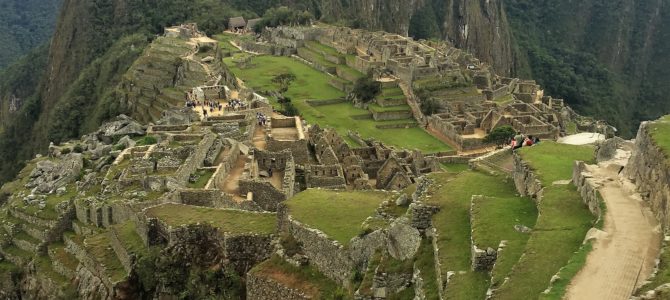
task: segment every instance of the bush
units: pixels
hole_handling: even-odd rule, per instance
[[[152,136],[146,136],[141,139],[137,141],[137,146],[141,146],[152,145],[157,143],[157,141],[156,137]]]
[[[515,136],[516,132],[511,126],[502,126],[494,129],[485,137],[484,142],[489,143],[494,143],[499,146],[504,146],[508,142]]]
[[[61,154],[64,155],[68,154],[72,151],[71,148],[64,148],[61,150]]]
[[[424,115],[429,116],[433,115],[434,114],[438,111],[440,107],[438,102],[437,100],[433,98],[429,98],[424,101],[422,101],[421,106],[421,110]]]
[[[254,30],[255,32],[259,33],[266,27],[275,27],[285,25],[310,25],[314,17],[311,13],[304,11],[294,10],[287,7],[279,7],[277,8],[271,8],[266,11],[261,20],[255,25]]]
[[[355,84],[353,89],[352,94],[355,98],[365,103],[372,101],[375,97],[381,93],[381,84],[372,78],[372,74],[368,74],[368,76],[358,79]]]
[[[72,151],[76,153],[81,153],[83,152],[83,148],[80,144],[76,144],[73,148]]]

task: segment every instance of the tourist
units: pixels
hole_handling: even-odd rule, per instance
[[[522,146],[533,146],[533,136],[531,135],[527,137],[526,137],[524,141],[524,145]]]
[[[518,133],[514,138],[515,144],[513,149],[515,150],[522,147],[524,142],[524,136],[520,133]]]
[[[268,176],[271,177],[273,176],[273,172],[272,168],[269,168],[268,171]]]
[[[540,143],[540,139],[539,137],[535,137],[533,140],[533,144],[538,144]]]

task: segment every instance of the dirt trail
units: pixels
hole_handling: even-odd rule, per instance
[[[635,290],[652,274],[656,259],[660,251],[661,236],[660,227],[653,214],[640,197],[634,190],[634,184],[618,174],[621,166],[625,165],[631,153],[619,150],[617,156],[614,160],[605,162],[595,166],[589,166],[587,170],[592,173],[593,177],[601,183],[599,190],[607,206],[604,231],[600,233],[594,242],[592,251],[587,258],[586,264],[574,278],[567,290],[565,298],[578,300],[585,299],[628,299]]]
[[[223,191],[234,196],[234,200],[239,201],[243,200],[244,198],[240,196],[239,189],[239,180],[242,175],[244,171],[245,163],[245,156],[241,155],[238,160],[236,165],[229,173],[225,180]]]

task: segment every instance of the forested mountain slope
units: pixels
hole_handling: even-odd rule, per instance
[[[0,70],[15,62],[20,57],[24,55],[33,48],[48,41],[52,34],[58,10],[60,8],[61,0],[0,0]]]

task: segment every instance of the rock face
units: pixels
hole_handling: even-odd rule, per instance
[[[78,153],[72,153],[63,157],[62,161],[57,163],[47,160],[40,161],[30,175],[30,180],[26,184],[25,188],[35,189],[36,192],[43,193],[50,193],[55,192],[66,184],[73,181],[80,173],[83,167],[83,162],[82,155]]]
[[[650,122],[644,122],[641,125],[636,138],[636,148],[625,169],[626,174],[636,185],[643,198],[648,201],[657,218],[665,229],[668,229],[670,225],[670,209],[668,201],[670,200],[670,164],[661,150],[654,142],[650,135]]]
[[[415,228],[402,222],[395,222],[388,232],[387,248],[390,254],[395,258],[401,260],[405,260],[415,255],[419,248],[421,241],[421,237],[419,231]]]

